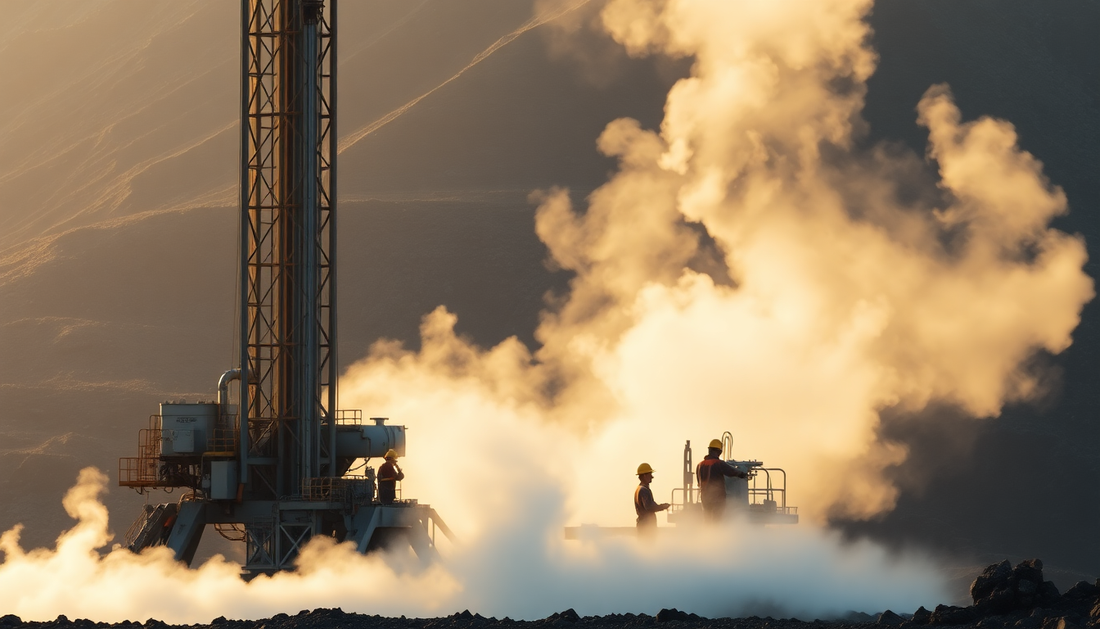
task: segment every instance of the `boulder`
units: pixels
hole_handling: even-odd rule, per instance
[[[572,607],[564,611],[555,613],[548,617],[547,620],[553,621],[557,621],[565,623],[574,623],[580,620],[580,616]]]
[[[1051,617],[1045,619],[1042,626],[1042,629],[1080,629],[1079,625],[1069,618],[1065,617]]]
[[[690,614],[673,608],[671,609],[663,609],[658,612],[656,616],[657,623],[673,621],[688,621],[701,619],[700,617],[694,614]]]
[[[979,617],[977,610],[972,607],[962,607],[950,606],[941,604],[936,607],[929,620],[929,624],[938,625],[954,625],[969,624],[976,621]]]
[[[1030,559],[1022,562],[1013,569],[1013,575],[1019,580],[1029,580],[1040,584],[1043,580],[1042,570],[1043,566],[1042,561],[1038,559]]]
[[[993,564],[987,567],[973,582],[970,588],[970,593],[975,604],[988,597],[996,590],[1005,588],[1013,574],[1012,566],[1007,559],[997,564]]]
[[[1061,597],[1055,584],[1051,581],[1044,581],[1038,588],[1037,596],[1040,604],[1050,606],[1056,603]]]
[[[1017,629],[1038,629],[1041,627],[1043,619],[1040,617],[1033,615],[1018,620],[1013,626]]]
[[[1097,597],[1100,593],[1100,589],[1095,584],[1084,581],[1079,581],[1071,587],[1063,596],[1068,599],[1075,601],[1081,601]]]
[[[876,624],[888,626],[894,626],[902,624],[905,619],[890,610],[886,610],[879,615],[876,620]]]
[[[1051,605],[1059,599],[1057,589],[1052,582],[1044,581],[1042,571],[1042,562],[1038,559],[1030,559],[1022,562],[1013,568],[1007,560],[989,566],[975,580],[971,586],[971,595],[980,615],[986,616],[1006,613],[1016,610],[1027,610],[1039,604]]]
[[[921,605],[914,613],[912,617],[912,622],[919,625],[928,624],[931,618],[931,612],[922,606]]]

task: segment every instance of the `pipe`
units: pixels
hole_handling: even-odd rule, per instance
[[[229,408],[229,383],[235,380],[241,380],[241,376],[242,370],[239,368],[227,370],[219,379],[217,399],[218,407],[218,427],[225,432],[222,434],[231,434],[233,429],[231,424],[228,410]],[[247,424],[247,420],[241,423]],[[240,408],[237,413],[241,413]],[[243,448],[239,451],[243,452]],[[238,442],[242,444],[245,442]]]
[[[249,366],[249,311],[250,207],[251,175],[249,160],[249,151],[252,120],[250,116],[250,74],[251,54],[250,50],[251,14],[250,0],[241,0],[241,70],[240,104],[241,108],[240,130],[241,136],[240,161],[240,242],[239,246],[240,264],[239,278],[240,300],[239,324],[240,364],[244,367]],[[239,482],[241,487],[249,481],[248,453],[250,446],[248,441],[249,393],[249,377],[240,377],[239,408],[239,434],[238,438],[240,458]]]
[[[228,403],[228,386],[230,381],[240,380],[241,372],[241,368],[229,369],[221,375],[218,382],[218,396],[217,400],[223,414],[225,408]]]
[[[337,200],[337,163],[338,153],[337,138],[337,71],[338,65],[337,50],[337,0],[329,0],[329,81],[330,95],[328,103],[329,111],[329,127],[328,132],[329,152],[329,247],[331,262],[329,269],[329,374],[328,406],[329,426],[329,472],[332,477],[338,477],[337,465],[335,456],[337,436],[338,394],[337,390],[338,382],[337,311]]]

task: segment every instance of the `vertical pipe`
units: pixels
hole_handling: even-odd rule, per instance
[[[299,434],[300,444],[300,482],[318,476],[320,404],[319,338],[320,310],[319,288],[320,280],[319,237],[320,233],[319,160],[319,138],[320,120],[318,82],[319,77],[318,40],[319,6],[308,0],[301,5],[298,87],[301,110],[300,125],[301,143],[299,147],[301,198],[301,217],[299,238],[300,254],[298,301],[300,364],[298,391],[300,410]]]
[[[329,468],[331,476],[337,477],[336,447],[337,383],[338,371],[337,348],[337,285],[336,268],[338,232],[337,231],[337,117],[336,113],[337,101],[337,70],[338,66],[337,47],[337,0],[329,0],[330,10],[329,33],[329,54],[330,74],[328,107],[329,111],[329,255],[329,380],[328,400],[329,420]]]
[[[250,446],[249,442],[248,421],[250,413],[249,382],[250,376],[248,347],[249,343],[249,266],[250,244],[249,240],[250,184],[251,180],[249,166],[250,144],[249,139],[251,122],[249,118],[251,85],[250,76],[250,0],[241,0],[241,97],[240,204],[241,221],[240,236],[240,350],[241,372],[238,416],[239,428],[238,442],[240,463],[239,482],[243,484],[247,482],[249,469],[248,456]]]
[[[690,439],[685,444],[683,460],[683,481],[684,501],[685,505],[694,502],[692,494],[694,476],[692,465],[692,451],[690,445]]]

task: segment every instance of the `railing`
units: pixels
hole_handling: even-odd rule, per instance
[[[369,502],[373,497],[373,479],[361,477],[347,478],[317,477],[304,480],[302,496],[309,501],[355,503]]]
[[[750,512],[765,513],[774,513],[788,515],[797,515],[797,507],[791,507],[786,505],[786,475],[784,470],[780,468],[774,468],[752,467],[745,504]],[[693,487],[674,487],[671,492],[669,514],[673,515],[686,509],[690,505],[696,504],[700,498],[700,489]],[[780,474],[778,486],[773,485],[772,472]],[[761,476],[764,480],[763,486],[757,486]]]
[[[138,488],[155,487],[159,485],[159,458],[161,450],[161,429],[154,427],[139,430],[139,455],[135,457],[123,457],[119,459],[119,485]],[[155,415],[150,418],[151,427],[159,424],[160,416]]]
[[[215,428],[207,440],[205,451],[203,454],[204,458],[228,457],[232,457],[236,456],[238,450],[237,446],[239,435],[236,428]]]
[[[147,487],[155,487],[159,485],[158,470],[159,460],[140,457],[121,457],[119,461],[119,486],[140,488]]]
[[[759,473],[752,476],[752,484],[748,489],[749,510],[769,513],[796,514],[798,508],[786,506],[786,475],[784,470],[780,468],[756,468],[752,471]],[[782,486],[773,488],[771,473],[776,471],[782,475]],[[761,472],[766,480],[764,487],[757,487],[757,481]],[[778,495],[779,501],[775,500]]]
[[[236,428],[213,428],[202,453],[166,458],[162,461],[164,432],[161,428],[161,415],[151,415],[150,420],[150,427],[139,430],[138,457],[123,457],[119,459],[119,486],[141,488],[191,486],[197,458],[232,458],[238,455],[238,432]],[[172,463],[168,468],[161,464],[165,461]],[[180,473],[186,467],[187,474]]]
[[[361,425],[363,418],[361,410],[335,410],[336,425]]]

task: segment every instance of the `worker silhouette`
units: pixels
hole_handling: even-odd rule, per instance
[[[637,474],[639,478],[639,485],[634,492],[634,504],[637,516],[636,525],[639,536],[650,536],[656,532],[657,524],[656,513],[668,509],[670,505],[666,503],[656,504],[649,486],[652,481],[654,470],[648,463],[642,463],[637,469]]]
[[[378,485],[378,493],[380,502],[384,505],[392,504],[396,498],[396,483],[404,478],[403,472],[397,464],[398,455],[394,449],[389,449],[385,455],[385,462],[379,468],[377,477]]]
[[[730,476],[746,479],[748,474],[721,460],[722,442],[714,438],[709,444],[707,456],[698,464],[696,470],[705,521],[712,522],[720,521],[724,512],[726,504],[726,496],[725,477]]]

